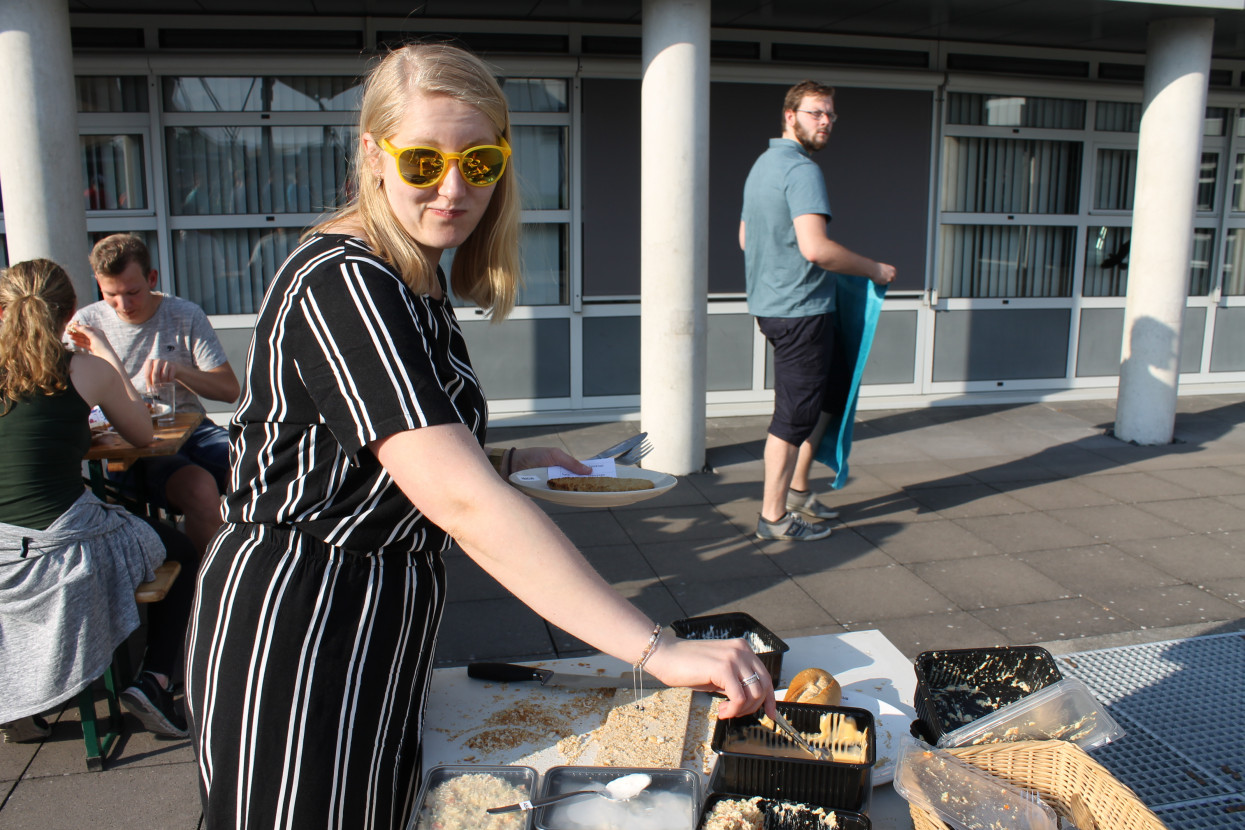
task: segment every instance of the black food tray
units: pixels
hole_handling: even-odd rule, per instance
[[[929,651],[920,653],[914,662],[917,681],[914,703],[926,740],[933,744],[944,734],[966,725],[1061,679],[1062,675],[1050,653],[1037,645]]]
[[[729,612],[674,620],[670,625],[677,636],[683,639],[729,639],[744,638],[758,656],[770,675],[775,689],[781,688],[781,673],[783,654],[789,650],[789,645],[747,613],[741,612]]]

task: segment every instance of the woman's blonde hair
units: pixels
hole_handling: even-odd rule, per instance
[[[444,95],[478,109],[492,123],[500,137],[511,140],[507,102],[498,82],[480,58],[449,44],[409,44],[388,54],[369,74],[364,87],[358,128],[359,135],[350,176],[353,196],[345,206],[308,233],[331,232],[334,225],[346,220],[360,225],[375,252],[395,266],[404,281],[417,293],[429,292],[435,284],[435,266],[429,262],[395,216],[382,188],[374,176],[361,135],[368,132],[377,139],[394,137],[414,94]],[[449,280],[455,294],[489,311],[494,321],[504,318],[514,306],[520,277],[519,248],[520,195],[515,170],[508,170],[496,184],[490,202],[474,232],[456,249]]]
[[[67,364],[64,359],[67,349],[61,341],[62,330],[76,309],[76,295],[69,276],[61,266],[48,259],[35,259],[17,263],[0,272],[0,397],[3,401],[2,413],[7,413],[14,402],[38,394],[52,394],[65,390],[68,384]]]

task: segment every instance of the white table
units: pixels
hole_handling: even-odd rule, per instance
[[[429,696],[423,743],[424,770],[438,764],[511,764],[522,761],[543,772],[550,766],[564,763],[553,745],[558,738],[542,729],[553,726],[583,734],[599,726],[607,707],[575,707],[575,696],[587,693],[543,688],[534,683],[489,684],[467,677],[465,667],[434,670]],[[844,704],[871,710],[877,725],[879,766],[875,769],[875,781],[889,781],[895,758],[888,750],[914,719],[915,675],[911,661],[895,648],[878,630],[789,638],[790,650],[783,656],[782,675],[784,682],[806,667],[821,667],[831,672],[844,688]],[[875,788],[870,815],[872,825],[880,830],[908,830],[912,826],[906,803],[885,783]],[[570,673],[620,675],[631,667],[605,654],[589,657],[535,662],[530,664]],[[508,712],[531,713],[519,719],[521,728],[498,726],[498,718]],[[500,742],[489,739],[504,728],[512,739]],[[699,760],[684,767],[699,768]]]

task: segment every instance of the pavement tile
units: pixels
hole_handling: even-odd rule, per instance
[[[488,574],[466,555],[456,549],[444,555],[446,570],[447,601],[452,602],[479,599],[492,599],[511,596],[510,592]]]
[[[1245,494],[1245,477],[1213,468],[1201,467],[1193,469],[1169,470],[1154,471],[1155,476],[1188,490],[1199,496],[1224,496]]]
[[[133,830],[138,827],[166,830],[194,830],[199,826],[201,810],[198,793],[196,764],[189,761],[140,768],[136,767],[23,779],[4,804],[0,826],[13,829],[34,828],[41,830]]]
[[[594,568],[609,582],[613,583],[629,580],[656,578],[656,573],[635,544],[627,545],[581,546],[580,551]]]
[[[938,513],[926,507],[903,491],[891,491],[862,499],[853,502],[836,505],[840,512],[840,520],[855,526],[877,523],[913,523],[937,520],[942,518]]]
[[[1061,479],[1101,472],[1109,468],[1114,468],[1113,464],[1092,450],[1091,445],[1097,443],[1099,439],[1082,439],[1073,444],[1052,448],[1031,459],[1032,463],[1050,471],[1057,477]],[[1101,439],[1105,441],[1114,441],[1114,439]]]
[[[1220,599],[1191,585],[1178,585],[1165,587],[1138,589],[1113,596],[1106,605],[1135,624],[1133,628],[1158,628],[1202,622],[1237,619],[1240,614],[1239,606]]]
[[[1229,501],[1236,498],[1245,503],[1245,496],[1224,496],[1217,498],[1201,498],[1175,501],[1155,502],[1139,505],[1140,509],[1174,523],[1195,533],[1240,530],[1245,530],[1245,508]]]
[[[819,572],[825,570],[841,570],[865,567],[879,567],[895,563],[894,559],[871,543],[855,529],[840,525],[836,525],[830,538],[822,542],[806,544],[754,542],[785,574],[794,575]]]
[[[552,658],[556,655],[548,628],[542,619],[515,597],[446,603],[439,635],[435,661],[437,666],[463,665],[473,660],[512,660]]]
[[[1037,551],[1015,555],[1067,589],[1072,597],[1082,595],[1101,599],[1104,592],[1178,584],[1183,580],[1156,566],[1111,545],[1104,544],[1061,550]]]
[[[1205,589],[1210,593],[1226,601],[1234,603],[1245,609],[1245,577],[1235,579],[1221,579],[1216,584]]]
[[[1015,482],[997,485],[1002,488],[1007,495],[1025,505],[1032,510],[1043,511],[1065,508],[1086,507],[1118,503],[1106,494],[1073,480]]]
[[[650,618],[665,625],[683,616],[683,611],[664,583],[655,577],[650,579],[630,580],[612,583],[615,589]],[[562,657],[594,653],[598,651],[556,626],[549,625],[548,628],[558,655]]]
[[[615,514],[626,533],[637,544],[677,540],[683,542],[688,542],[705,539],[737,538],[739,533],[712,504],[705,503],[700,505],[621,511]]]
[[[926,460],[918,460],[899,463],[874,463],[868,465],[868,472],[896,490],[908,488],[937,487],[972,484],[972,480],[952,467],[940,461]]]
[[[933,613],[944,613],[958,610],[952,601],[924,582],[908,569],[896,565],[877,568],[865,568],[805,575],[794,577],[794,581],[799,585],[838,622],[845,625],[856,622],[884,620]]]
[[[1150,473],[1134,472],[1116,472],[1108,475],[1087,476],[1081,480],[1085,486],[1098,491],[1121,503],[1138,503],[1154,501],[1184,499],[1196,496],[1194,492]]]
[[[1093,544],[1095,540],[1089,535],[1044,513],[1023,513],[1004,516],[956,519],[956,523],[974,535],[991,543],[1001,552],[1014,553],[1046,549],[1055,549]]]
[[[974,482],[974,484],[931,488],[917,488],[906,491],[915,501],[947,518],[1001,515],[1031,511],[1029,506],[989,485]]]
[[[732,538],[724,539],[653,542],[640,545],[640,552],[655,573],[669,584],[672,580],[685,582],[708,578],[714,581],[728,579],[753,577],[780,578],[783,572],[748,539],[737,535]]]
[[[624,544],[633,541],[621,523],[621,517],[609,510],[581,510],[573,512],[551,514],[551,517],[564,534],[577,546],[616,544]]]
[[[910,567],[917,576],[965,610],[1014,605],[1069,598],[1075,594],[1015,556],[999,555],[962,559],[943,560],[915,564]]]
[[[1179,536],[1175,538],[1124,541],[1114,542],[1115,546],[1144,562],[1163,570],[1186,583],[1201,586],[1213,583],[1223,578],[1245,578],[1245,552],[1234,550],[1224,542],[1220,534]]]
[[[1077,508],[1067,508],[1048,511],[1046,515],[1059,520],[1100,541],[1114,541],[1144,538],[1161,538],[1177,536],[1185,528],[1131,505],[1116,504]]]
[[[783,631],[835,624],[837,621],[795,583],[786,577],[755,578],[688,582],[671,584],[667,582],[685,617],[698,616],[742,610],[781,637]]]
[[[10,743],[0,740],[0,783],[14,781],[20,778],[36,753],[40,749],[41,743]],[[0,786],[0,792],[4,792],[4,788]],[[4,796],[0,796],[1,803]]]
[[[1031,459],[1019,458],[1014,460],[1001,462],[989,467],[984,467],[973,471],[969,474],[975,481],[998,486],[1009,482],[1038,481],[1051,480],[1056,474],[1049,470],[1034,463]]]
[[[855,528],[863,537],[899,563],[906,564],[939,560],[992,555],[999,552],[995,546],[949,520],[939,520],[906,525],[900,524],[870,524]]]
[[[1002,608],[976,610],[971,613],[983,623],[1000,631],[1007,639],[1010,646],[1120,633],[1137,629],[1137,623],[1113,609],[1109,609],[1084,598],[1070,598]]]
[[[934,613],[911,617],[852,623],[847,626],[847,631],[878,629],[909,659],[915,659],[921,652],[938,649],[971,648],[1010,644],[1002,633],[966,612],[956,611],[945,613]]]

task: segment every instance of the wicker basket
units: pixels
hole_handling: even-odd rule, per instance
[[[1072,819],[1082,829],[1093,825],[1099,830],[1166,830],[1165,825],[1140,800],[1133,791],[1120,782],[1078,746],[1066,741],[1049,740],[991,744],[954,748],[945,750],[981,769],[1026,789],[1034,791],[1062,818]],[[934,815],[914,805],[909,806],[915,830],[946,830],[946,826]],[[1083,819],[1084,811],[1093,817],[1093,824]]]

